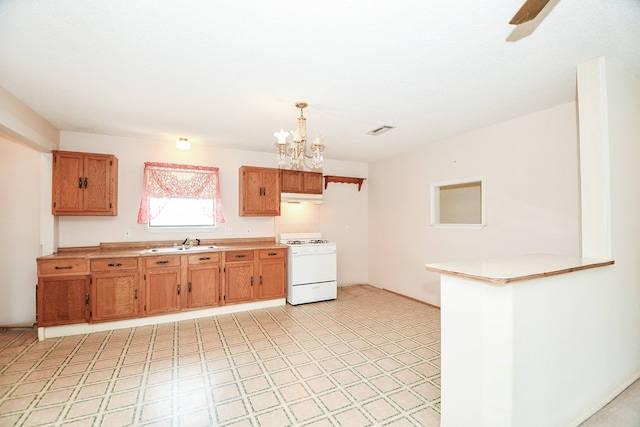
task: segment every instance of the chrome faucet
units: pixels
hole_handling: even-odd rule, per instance
[[[187,237],[182,243],[183,246],[186,245],[187,241],[188,243],[189,238]]]

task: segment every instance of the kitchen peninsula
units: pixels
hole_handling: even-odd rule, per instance
[[[442,426],[474,425],[491,427],[510,426],[577,425],[602,404],[593,395],[589,372],[602,357],[602,343],[593,336],[599,321],[597,313],[607,289],[606,271],[615,261],[552,255],[527,255],[503,258],[431,264],[426,265],[427,270],[441,274],[442,394]]]
[[[187,243],[163,242],[104,243],[96,247],[60,248],[56,253],[37,258],[38,272],[37,303],[39,339],[176,321],[276,306],[285,304],[287,247],[275,242],[275,238],[250,238],[244,239],[198,240]]]

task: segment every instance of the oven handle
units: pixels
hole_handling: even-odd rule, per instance
[[[332,255],[336,254],[336,251],[334,249],[333,251],[319,252],[312,252],[294,253],[290,254],[295,257],[300,256],[327,255]]]

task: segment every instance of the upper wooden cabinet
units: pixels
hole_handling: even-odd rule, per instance
[[[239,216],[279,216],[280,212],[281,174],[279,169],[242,166],[239,171]]]
[[[322,182],[323,178],[323,173],[291,170],[281,170],[281,191],[285,193],[323,194],[323,186]]]
[[[118,161],[116,157],[112,155],[76,152],[53,151],[52,215],[93,215],[113,216],[117,215],[117,189]]]

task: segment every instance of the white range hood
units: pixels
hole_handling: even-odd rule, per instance
[[[281,201],[291,203],[308,203],[319,204],[323,203],[323,194],[314,194],[292,193],[281,193]]]

